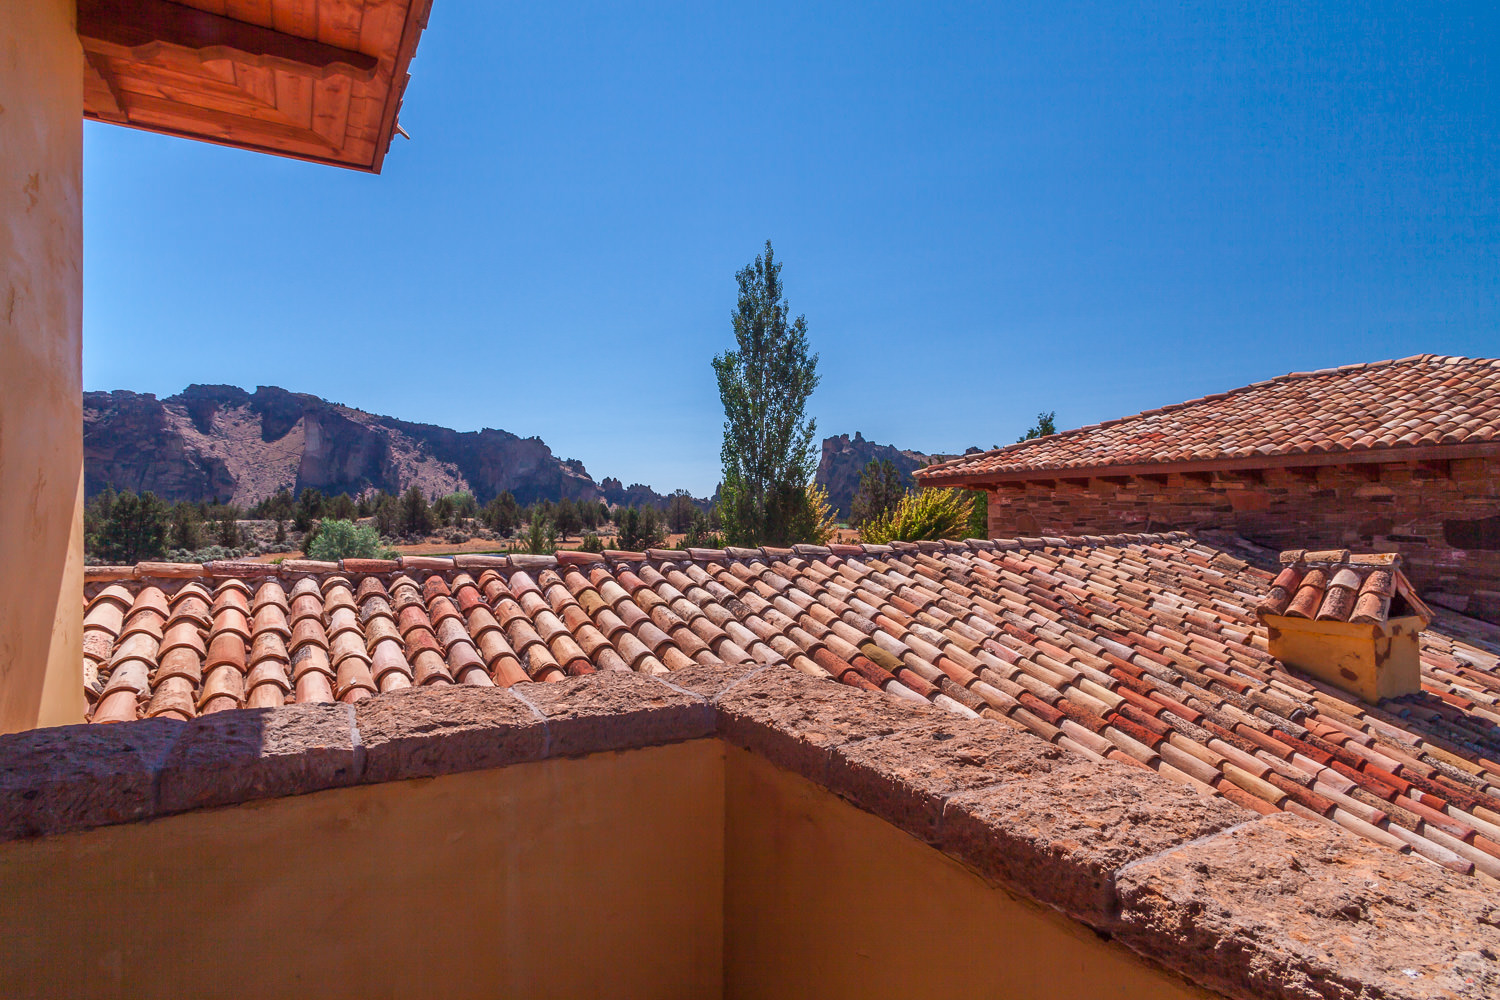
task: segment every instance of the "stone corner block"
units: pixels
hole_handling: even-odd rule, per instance
[[[1417,857],[1398,854],[1339,829],[1294,816],[1279,814],[1255,819],[1232,830],[1135,865],[1119,875],[1116,883],[1121,908],[1114,935],[1134,950],[1232,996],[1410,998],[1492,998],[1500,995],[1500,899],[1485,880],[1450,873]]]
[[[1123,866],[1250,819],[1253,814],[1225,800],[1207,798],[1147,771],[1114,762],[1096,763],[1067,753],[1055,758],[1041,753],[1010,758],[1001,782],[981,790],[956,794],[944,804],[940,847],[995,881],[1007,883],[1094,926],[1108,924],[1115,910],[1115,873]]]
[[[400,780],[491,768],[542,758],[546,742],[546,725],[527,704],[504,688],[467,686],[407,689],[364,700],[356,705],[355,725],[364,759],[361,781],[370,782]]]
[[[827,780],[829,790],[928,843],[938,844],[945,803],[953,795],[973,791],[1036,771],[1042,763],[1059,760],[1064,752],[1036,737],[989,719],[966,720],[951,717],[887,735],[845,744],[832,750]]]
[[[358,754],[352,730],[353,708],[343,704],[301,704],[269,709],[246,709],[212,714],[189,721],[164,762],[159,781],[158,806],[163,813],[234,804],[256,799],[300,794],[353,784],[359,777]]]
[[[155,777],[186,724],[175,720],[148,719],[128,723],[53,727],[0,736],[0,840],[55,834],[149,818],[155,811],[154,788]]]
[[[833,748],[858,740],[887,735],[931,723],[952,720],[954,716],[941,709],[859,689],[783,668],[763,671],[736,685],[716,700],[719,734],[729,743],[752,750],[771,762],[826,786]]]
[[[549,739],[548,756],[577,756],[589,753],[636,748],[712,736],[715,731],[714,709],[704,699],[677,691],[649,675],[620,671],[606,671],[553,683],[519,685],[515,692],[545,717]]]
[[[717,667],[696,664],[690,667],[674,670],[659,679],[673,687],[688,691],[712,701],[745,678],[765,669],[775,669],[759,664]]]

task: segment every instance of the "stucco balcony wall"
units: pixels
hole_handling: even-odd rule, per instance
[[[1500,948],[1489,887],[1294,816],[1259,817],[1115,762],[1092,763],[990,720],[972,720],[772,667],[746,671],[693,667],[661,679],[623,672],[504,689],[455,687],[387,694],[359,703],[225,712],[181,724],[160,719],[0,736],[0,926],[0,993],[9,996],[965,996],[1012,997],[1487,996],[1500,981],[1477,955]],[[1336,920],[1356,901],[1362,918]]]

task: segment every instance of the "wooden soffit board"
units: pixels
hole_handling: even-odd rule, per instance
[[[429,0],[77,0],[77,28],[85,56],[85,117],[163,133],[378,173],[395,130],[410,61],[432,4]]]

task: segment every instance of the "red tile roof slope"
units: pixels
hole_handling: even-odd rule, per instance
[[[1286,375],[1249,386],[940,463],[915,473],[925,486],[1033,472],[1101,469],[1339,453],[1355,453],[1414,447],[1476,445],[1500,440],[1500,360],[1421,355],[1409,358]]]
[[[1500,874],[1500,631],[1465,622],[1467,642],[1438,630],[1423,633],[1423,693],[1372,707],[1272,660],[1254,612],[1275,576],[1182,533],[1172,534],[845,546],[496,557],[468,556],[331,563],[162,565],[90,570],[85,646],[94,722],[128,720],[143,715],[182,718],[244,706],[359,699],[414,685],[543,683],[593,671],[632,670],[661,674],[696,665],[774,665],[1003,722],[1086,757],[1122,761],[1265,813],[1284,810],[1336,824],[1397,850],[1412,851],[1457,871]]]

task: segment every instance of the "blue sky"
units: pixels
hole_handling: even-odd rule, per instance
[[[1045,408],[1069,428],[1299,370],[1420,353],[1500,355],[1500,16],[1492,5],[1077,4],[632,6],[435,1],[401,119],[414,141],[397,140],[377,177],[91,123],[85,124],[85,387],[173,394],[190,382],[281,385],[373,411],[465,429],[489,426],[544,438],[560,456],[582,458],[592,474],[709,494],[717,481],[722,417],[708,360],[730,344],[735,272],[773,239],[793,312],[806,314],[823,381],[810,406],[821,435],[846,432],[931,452],[1010,442]]]

